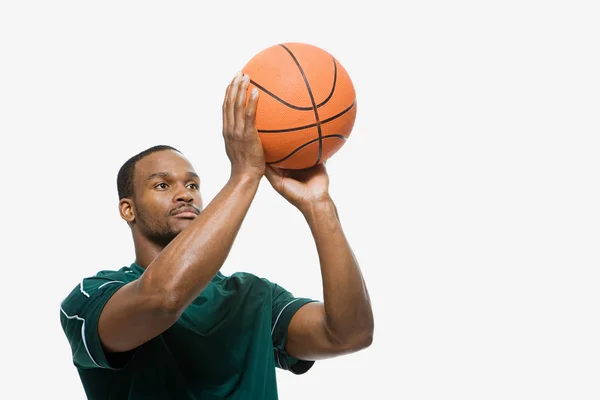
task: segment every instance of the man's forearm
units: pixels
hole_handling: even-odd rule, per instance
[[[183,311],[202,291],[222,266],[227,257],[247,212],[255,196],[260,178],[242,177],[230,180],[198,217],[170,243],[148,267],[142,278],[144,286],[150,290],[158,291],[158,296],[164,296],[165,308],[174,312]]]
[[[313,203],[311,207],[303,213],[309,225],[316,244],[320,262],[323,283],[324,303],[326,315],[326,327],[336,341],[356,343],[360,345],[371,340],[374,326],[373,315],[368,292],[357,261],[343,232],[335,205],[331,199],[328,199]]]

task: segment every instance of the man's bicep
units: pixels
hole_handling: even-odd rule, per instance
[[[104,349],[110,352],[125,352],[136,348],[159,335],[176,322],[177,316],[161,309],[156,299],[149,295],[140,292],[138,279],[120,288],[107,302],[99,317],[98,326],[98,335]]]
[[[321,302],[315,302],[306,305],[299,309],[292,318],[289,325],[286,346],[287,353],[294,357],[312,360],[319,360],[351,353],[357,350],[337,340],[327,328],[325,305]]]
[[[340,354],[341,350],[341,346],[336,346],[334,342],[326,329],[324,304],[320,302],[313,302],[304,306],[297,311],[292,318],[289,325],[286,346],[286,351],[293,357],[311,360],[318,360],[332,357]]]
[[[121,368],[123,363],[113,364],[116,359],[122,360],[122,357],[112,357],[117,353],[124,353],[133,350],[166,330],[176,321],[177,317],[168,313],[161,313],[154,297],[141,293],[138,288],[140,279],[129,282],[125,279],[111,279],[104,276],[84,279],[61,304],[61,322],[72,349],[74,364],[84,368]]]

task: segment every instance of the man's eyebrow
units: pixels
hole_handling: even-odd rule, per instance
[[[147,178],[146,182],[148,182],[156,178],[168,178],[174,175],[169,172],[158,172],[152,174]],[[197,173],[190,171],[186,174],[188,175],[188,179],[190,179],[194,178],[199,179],[199,177]]]
[[[168,172],[158,172],[150,175],[146,180],[147,182],[153,180],[151,179],[160,178],[166,178],[171,176],[172,175]]]

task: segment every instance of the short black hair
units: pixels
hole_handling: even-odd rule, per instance
[[[138,161],[151,154],[159,151],[168,150],[172,150],[181,154],[181,152],[175,148],[168,145],[156,145],[145,150],[132,157],[123,164],[119,170],[117,177],[117,187],[119,199],[130,198],[133,196],[134,187],[133,182],[135,166]]]

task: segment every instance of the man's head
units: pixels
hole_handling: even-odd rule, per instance
[[[117,186],[119,197],[120,216],[130,225],[135,239],[145,239],[164,247],[192,221],[202,209],[202,201],[199,189],[200,181],[191,164],[178,150],[170,146],[161,145],[152,147],[132,157],[120,168],[117,178]]]

